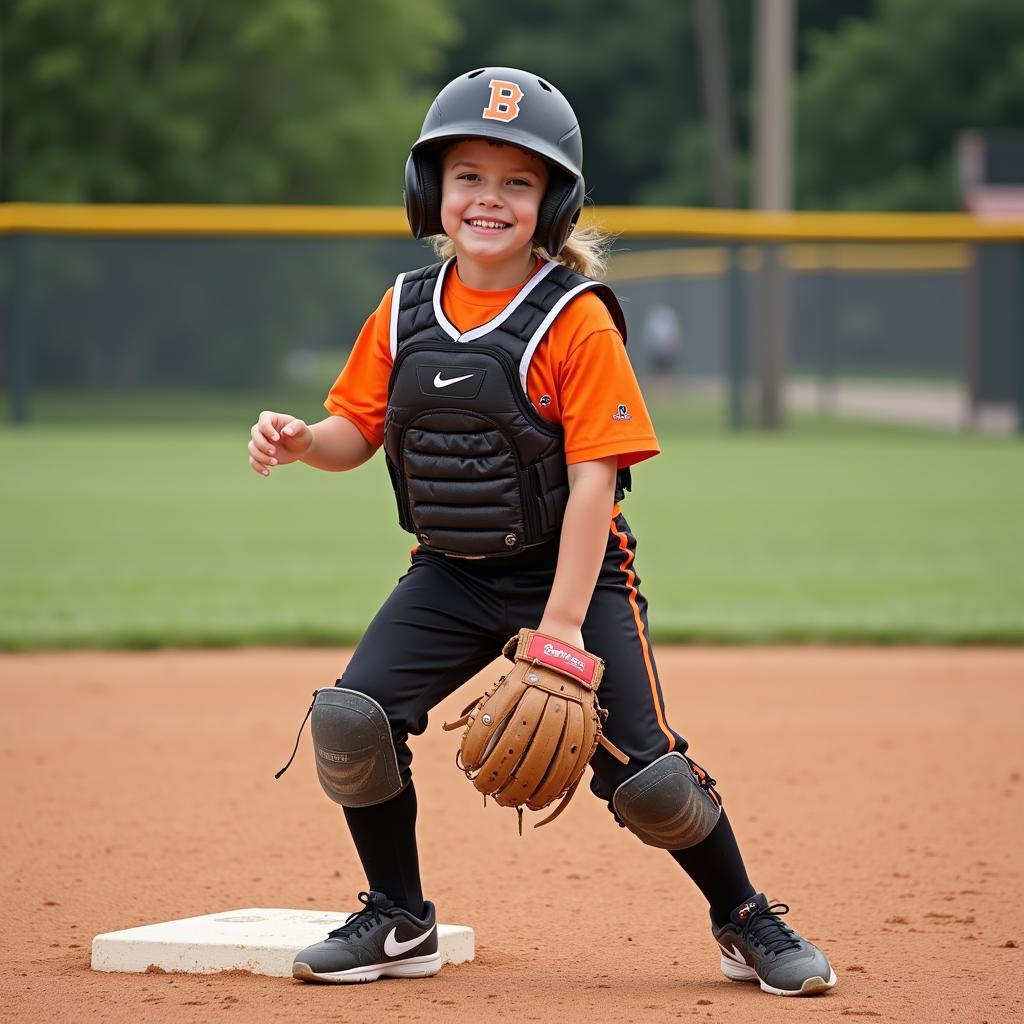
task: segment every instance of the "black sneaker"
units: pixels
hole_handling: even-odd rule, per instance
[[[357,894],[364,909],[349,916],[344,925],[330,932],[326,940],[310,946],[298,953],[293,963],[293,977],[301,980],[345,983],[374,981],[381,977],[424,977],[436,975],[443,963],[438,948],[435,906],[425,901],[424,917],[419,919],[395,904],[382,893],[372,891]]]
[[[788,912],[790,908],[784,903],[769,904],[764,894],[758,893],[732,911],[729,923],[719,929],[713,927],[713,934],[721,949],[721,969],[727,978],[736,981],[758,981],[763,991],[773,994],[787,996],[810,995],[825,991],[836,984],[837,976],[823,952],[781,921],[779,916]]]

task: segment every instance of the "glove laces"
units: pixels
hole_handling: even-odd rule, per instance
[[[801,944],[794,931],[780,920],[779,916],[788,913],[790,909],[786,903],[775,903],[754,911],[743,926],[744,937],[762,947],[766,952],[777,954],[793,949],[799,949]]]

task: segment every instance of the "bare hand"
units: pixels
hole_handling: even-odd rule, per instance
[[[296,462],[313,444],[313,433],[305,422],[290,415],[269,411],[263,411],[251,429],[251,439],[248,445],[249,463],[253,470],[265,477],[270,475],[270,467]]]

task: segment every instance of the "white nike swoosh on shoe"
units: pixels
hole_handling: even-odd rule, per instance
[[[433,380],[434,387],[443,388],[455,383],[471,378],[474,374],[469,374],[448,379],[443,379],[440,370]]]
[[[731,951],[719,943],[720,948],[724,956],[736,963],[744,966],[748,966],[746,961],[741,953],[733,943]]]
[[[397,927],[396,925],[387,936],[384,943],[384,951],[386,955],[391,957],[400,955],[409,951],[424,942],[431,935],[431,930],[426,931],[425,933],[413,939],[405,941],[400,941],[396,939]]]

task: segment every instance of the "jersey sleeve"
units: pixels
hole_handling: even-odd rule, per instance
[[[389,289],[376,309],[366,321],[358,336],[345,366],[328,393],[324,406],[331,414],[346,417],[357,427],[368,443],[376,448],[383,444],[389,379],[393,363],[390,348],[389,326],[392,294],[393,289]]]
[[[622,339],[602,301],[596,295],[583,294],[565,312],[573,312],[578,321],[570,335],[568,349],[558,371],[558,388],[567,465],[618,455],[618,468],[625,468],[658,454],[660,449],[652,423]]]

